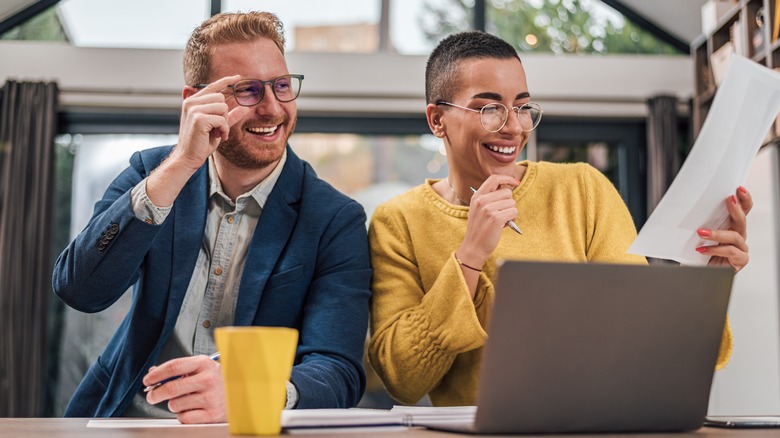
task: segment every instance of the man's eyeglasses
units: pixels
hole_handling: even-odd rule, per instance
[[[226,86],[228,87],[239,105],[250,107],[256,105],[263,99],[265,92],[265,85],[269,84],[276,99],[280,102],[289,102],[294,100],[298,97],[304,75],[294,74],[290,74],[277,77],[273,79],[265,81],[257,79],[247,79],[241,80],[234,84]],[[193,87],[199,89],[204,88],[210,84],[197,84]]]
[[[505,126],[508,119],[509,111],[507,107],[500,103],[491,103],[486,105],[479,109],[474,109],[458,105],[444,101],[438,101],[435,105],[446,105],[466,110],[480,114],[480,121],[483,128],[490,132],[498,132]],[[516,115],[524,132],[529,132],[535,129],[539,124],[541,120],[543,111],[539,105],[533,102],[529,102],[519,106],[513,106],[512,109]]]

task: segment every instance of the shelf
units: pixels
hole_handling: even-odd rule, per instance
[[[765,60],[766,62],[767,55],[766,53],[762,51],[762,52],[755,55],[751,57],[751,60],[763,65],[766,65]]]
[[[698,134],[708,114],[717,90],[713,85],[711,64],[714,58],[720,66],[725,65],[723,50],[713,57],[717,51],[735,37],[746,57],[759,64],[777,70],[780,65],[780,39],[770,43],[776,14],[775,8],[780,6],[780,0],[740,0],[729,7],[725,14],[718,20],[712,32],[702,35],[691,44],[691,53],[694,64],[695,80],[693,103],[692,107],[693,113],[692,124],[694,135]],[[765,40],[760,51],[756,51],[753,45],[756,33],[760,28]],[[767,143],[780,143],[780,117],[773,126],[775,137]],[[756,18],[758,11],[763,8],[764,14],[763,27],[759,28]],[[739,34],[733,35],[733,26],[738,23]]]
[[[729,26],[739,18],[739,14],[745,6],[745,4],[736,4],[726,12],[717,22],[714,29],[711,33],[707,35],[707,39],[711,39],[713,35],[725,30]]]

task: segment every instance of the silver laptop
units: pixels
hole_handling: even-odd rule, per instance
[[[443,425],[434,428],[475,433],[563,433],[685,431],[700,428],[707,412],[710,389],[722,335],[734,272],[727,268],[516,262],[504,262],[499,268],[495,302],[482,366],[477,398],[477,412],[471,424]]]

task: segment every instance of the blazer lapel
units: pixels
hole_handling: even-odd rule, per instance
[[[172,248],[172,276],[170,286],[170,293],[166,315],[164,333],[175,324],[196,264],[204,234],[208,207],[208,164],[204,164],[191,178],[175,201],[173,212],[174,216],[174,224]]]
[[[303,177],[303,163],[292,151],[288,144],[287,149],[287,158],[281,174],[268,198],[255,230],[247,253],[236,306],[234,324],[238,326],[252,325],[265,286],[285,247],[297,223],[298,213],[296,206],[301,197]]]

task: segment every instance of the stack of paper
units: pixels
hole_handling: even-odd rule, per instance
[[[295,409],[283,411],[281,422],[283,429],[328,428],[362,427],[371,426],[405,426],[403,415],[388,410],[374,409]]]
[[[433,427],[450,424],[468,424],[473,423],[477,410],[476,406],[435,407],[402,406],[394,406],[390,412],[402,415],[406,424],[412,426]]]
[[[370,409],[307,409],[283,410],[281,421],[283,430],[293,433],[297,431],[310,432],[316,429],[326,429],[330,432],[337,431],[351,432],[406,429],[411,426],[433,427],[440,425],[472,422],[476,413],[476,406],[450,407],[417,407],[395,406],[392,410]],[[175,419],[93,419],[88,422],[87,427],[94,428],[145,428],[211,426],[225,426],[225,423],[204,425],[184,425]]]
[[[432,427],[449,424],[457,424],[473,422],[476,412],[476,406],[442,407],[394,406],[392,410],[366,409],[311,409],[282,411],[282,425],[285,430],[332,428],[357,428],[399,426],[409,427],[413,426]]]

